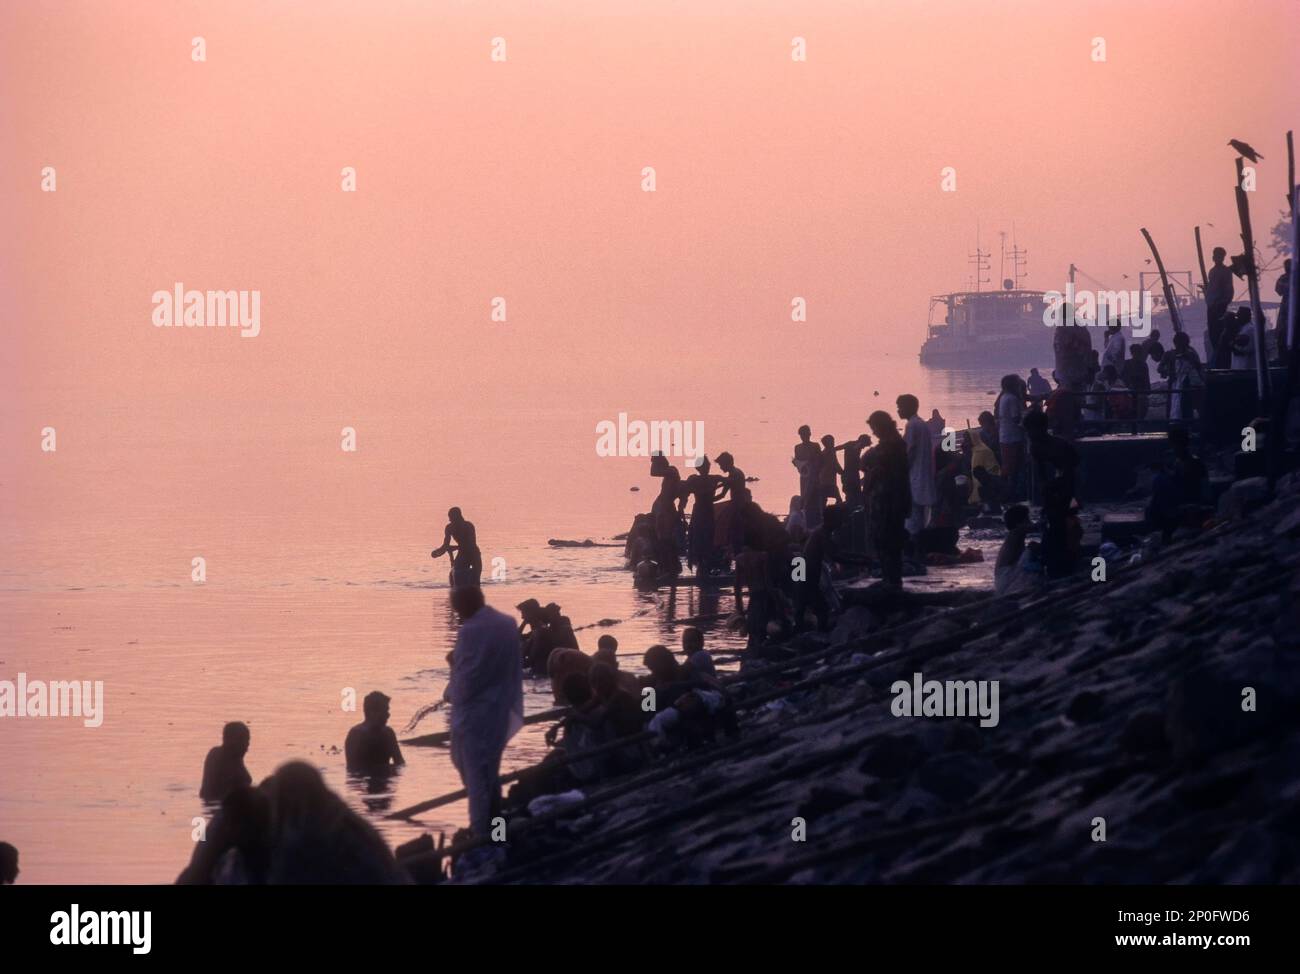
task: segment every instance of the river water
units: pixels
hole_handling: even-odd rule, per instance
[[[163,408],[140,408],[154,394],[132,389],[110,402],[56,376],[6,414],[5,433],[17,445],[2,476],[0,679],[103,680],[105,720],[93,729],[74,719],[0,719],[0,838],[19,846],[24,882],[169,883],[189,859],[196,819],[207,814],[196,794],[203,760],[227,720],[245,720],[253,735],[247,762],[256,782],[289,759],[307,759],[393,842],[464,823],[465,805],[445,806],[410,824],[384,820],[380,814],[460,787],[446,749],[406,748],[407,767],[383,787],[347,777],[340,747],[358,714],[342,710],[343,690],[388,692],[398,736],[417,709],[440,699],[456,627],[446,599],[446,561],[432,562],[447,507],[457,503],[477,525],[489,602],[505,610],[527,597],[560,603],[576,626],[619,620],[578,634],[589,652],[601,631],[617,635],[624,666],[637,668],[641,652],[656,641],[679,646],[681,618],[730,611],[730,594],[635,591],[616,548],[556,549],[548,538],[609,540],[649,505],[657,486],[644,459],[596,456],[596,422],[618,418],[703,420],[706,452],[732,451],[764,508],[783,513],[797,480],[788,458],[801,422],[843,438],[863,431],[866,414],[910,390],[957,427],[991,404],[996,375],[921,370],[912,355],[812,366],[783,355],[781,376],[675,385],[628,372],[619,402],[568,395],[528,402],[486,394],[471,402],[412,402],[378,389],[355,420],[357,451],[341,450],[342,413],[313,399],[268,400],[224,412],[176,396]],[[534,725],[511,742],[505,769],[533,763],[544,754],[543,725]],[[550,707],[549,686],[528,683],[527,710]],[[708,626],[710,648],[739,647],[737,636]],[[445,728],[443,711],[423,719],[416,734]],[[56,428],[56,450],[39,449],[46,425]],[[192,581],[193,558],[205,559],[206,581]],[[495,558],[506,577],[488,581]]]

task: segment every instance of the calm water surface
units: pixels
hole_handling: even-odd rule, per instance
[[[407,767],[385,785],[348,778],[339,746],[358,714],[341,710],[343,688],[388,692],[398,734],[418,709],[441,698],[455,626],[446,598],[446,561],[431,562],[447,506],[458,503],[477,525],[485,560],[504,558],[507,578],[487,585],[488,601],[505,610],[527,597],[559,602],[577,626],[619,620],[578,634],[589,652],[601,631],[616,634],[627,667],[653,642],[679,645],[681,618],[731,611],[729,593],[636,593],[616,548],[554,549],[547,538],[605,539],[624,530],[657,489],[643,459],[596,457],[594,424],[626,410],[632,418],[704,420],[706,452],[732,451],[765,508],[782,513],[797,482],[788,458],[800,422],[843,438],[863,430],[866,414],[910,390],[958,426],[988,406],[996,375],[922,371],[910,355],[863,369],[850,362],[799,374],[798,390],[756,375],[757,394],[735,394],[741,383],[666,392],[660,381],[603,409],[565,400],[527,403],[485,395],[473,403],[402,403],[378,393],[362,412],[355,454],[338,448],[345,413],[285,400],[259,411],[137,408],[137,400],[93,401],[70,383],[23,402],[6,417],[5,432],[20,444],[2,480],[0,677],[103,680],[106,714],[102,727],[85,729],[78,720],[7,719],[0,723],[0,837],[19,846],[24,882],[171,882],[190,856],[201,762],[227,720],[244,720],[253,732],[247,763],[256,781],[289,759],[308,759],[395,844],[422,832],[463,825],[465,805],[441,807],[415,824],[388,822],[381,814],[460,787],[446,749],[407,748]],[[545,753],[541,725],[528,728],[507,749],[506,769],[533,763]],[[48,423],[58,428],[58,452],[42,455],[36,431]],[[528,684],[528,710],[550,707],[549,686]],[[739,647],[736,636],[710,629],[711,648]],[[446,728],[443,711],[422,720],[417,734]],[[206,558],[207,582],[191,582],[191,558]]]

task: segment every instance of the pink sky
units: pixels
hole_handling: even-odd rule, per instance
[[[866,357],[874,345],[912,354],[922,337],[928,294],[964,286],[977,219],[996,263],[997,231],[1013,227],[1029,253],[1029,286],[1060,287],[1070,260],[1115,287],[1145,265],[1139,226],[1151,227],[1171,267],[1193,268],[1192,224],[1216,223],[1208,242],[1235,245],[1230,136],[1253,142],[1266,156],[1252,203],[1262,238],[1283,204],[1286,127],[1294,125],[1300,9],[1292,0],[1256,0],[1233,16],[1224,2],[985,2],[603,3],[7,3],[0,12],[0,198],[6,386],[22,414],[51,410],[70,387],[145,410],[145,400],[237,398],[271,408],[292,400],[429,399],[452,410],[482,388],[452,367],[452,352],[511,388],[546,392],[557,368],[583,379],[575,393],[612,403],[636,370],[716,374],[739,349],[773,358],[792,346]],[[200,288],[261,289],[263,334],[256,339],[168,332],[149,325],[149,295],[178,281]],[[489,323],[489,300],[507,297],[509,324]],[[792,296],[809,300],[808,325],[788,321]],[[339,170],[356,166],[360,192],[340,193]],[[958,192],[939,192],[940,169],[957,167]],[[58,193],[40,192],[40,169],[57,167]],[[641,192],[640,169],[657,168],[658,192]],[[489,60],[491,37],[506,38],[508,62]],[[791,37],[807,38],[808,62],[790,60]],[[192,36],[207,40],[207,63],[190,61]],[[1106,38],[1107,63],[1090,60],[1092,37]]]

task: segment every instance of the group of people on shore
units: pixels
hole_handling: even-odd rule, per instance
[[[1092,331],[1089,327],[1062,327],[1054,333],[1056,389],[1042,389],[1054,431],[1072,437],[1083,427],[1097,429],[1112,421],[1123,423],[1163,420],[1186,422],[1198,418],[1203,410],[1207,370],[1254,370],[1257,366],[1258,332],[1251,307],[1247,303],[1231,308],[1236,295],[1234,277],[1245,273],[1237,258],[1230,262],[1223,246],[1212,250],[1213,265],[1207,273],[1204,293],[1206,322],[1201,352],[1196,351],[1189,333],[1178,331],[1166,347],[1158,330],[1130,342],[1118,317],[1105,330],[1100,349],[1093,348]],[[1289,257],[1274,287],[1281,301],[1276,323],[1264,331],[1263,360],[1272,367],[1288,362],[1286,326],[1288,319],[1291,261]]]
[[[1205,366],[1186,332],[1176,333],[1169,348],[1164,345],[1160,330],[1154,330],[1140,340],[1129,341],[1117,320],[1104,330],[1101,350],[1092,347],[1091,331],[1084,327],[1060,328],[1055,336],[1057,367],[1051,375],[1056,385],[1040,391],[1041,402],[1055,432],[1071,438],[1085,432],[1103,432],[1116,422],[1123,424],[1168,420],[1187,421],[1200,412],[1205,379]]]
[[[662,455],[651,458],[651,475],[661,479],[661,488],[650,513],[636,517],[624,552],[639,582],[673,581],[681,572],[681,551],[699,576],[733,570],[737,610],[752,648],[805,627],[811,619],[825,629],[837,606],[832,571],[877,571],[885,589],[900,591],[906,562],[964,557],[957,547],[960,528],[974,512],[996,513],[1030,495],[1030,465],[1044,506],[1045,576],[1058,577],[1073,570],[1070,517],[1077,519],[1074,482],[1077,454],[1066,439],[1052,432],[1044,407],[1050,402],[1050,388],[1035,369],[1026,380],[1014,375],[1004,377],[992,411],[980,415],[978,430],[951,431],[936,408],[923,420],[918,397],[907,393],[896,397],[897,419],[881,410],[867,417],[868,431],[839,444],[830,433],[814,440],[810,426],[800,426],[791,461],[798,473],[799,488],[783,521],[759,507],[729,453],[718,457],[723,475],[713,474],[707,457],[695,461],[695,473],[686,478]],[[687,501],[693,498],[689,527],[682,523]]]
[[[918,397],[905,393],[896,399],[897,418],[879,409],[866,418],[869,431],[842,442],[800,426],[792,457],[800,485],[783,520],[759,507],[731,454],[697,460],[686,478],[665,457],[653,456],[650,473],[663,483],[650,513],[636,517],[625,551],[640,580],[678,576],[683,555],[698,574],[734,572],[735,606],[753,651],[813,623],[825,630],[837,608],[833,571],[879,571],[883,591],[901,591],[905,560],[954,552],[959,529],[972,514],[1002,514],[1007,531],[994,570],[995,590],[1002,594],[1073,574],[1082,543],[1075,483],[1080,457],[1072,441],[1087,405],[1061,401],[1072,390],[1058,375],[1055,389],[1033,369],[1027,378],[1005,375],[992,409],[980,414],[977,428],[950,430],[936,408],[923,420]],[[481,564],[474,526],[453,507],[440,550],[453,558],[451,604],[460,621],[444,698],[450,705],[450,755],[467,791],[471,835],[487,838],[501,808],[500,763],[506,745],[523,725],[524,674],[548,678],[556,703],[569,708],[546,736],[555,749],[541,764],[522,773],[510,798],[526,803],[636,768],[659,746],[689,745],[737,732],[734,705],[697,628],[683,630],[680,659],[663,644],[645,650],[640,677],[621,668],[616,637],[603,634],[593,655],[582,652],[576,631],[560,606],[528,599],[518,604],[519,620],[487,605],[478,583]],[[226,724],[222,742],[206,756],[200,794],[221,807],[180,882],[404,881],[408,878],[376,831],[327,788],[316,769],[297,761],[286,765],[255,788],[243,762],[252,738],[246,724]],[[1186,428],[1175,423],[1170,432],[1171,455],[1157,473],[1146,518],[1166,536],[1204,511],[1206,467],[1191,451]],[[349,772],[385,775],[404,761],[389,719],[389,697],[375,690],[364,699],[364,720],[349,731],[344,748]],[[1096,376],[1105,383],[1121,358],[1131,383],[1139,365],[1196,357],[1181,334],[1167,353],[1154,333],[1126,354],[1111,334]],[[1032,497],[1042,508],[1037,525],[1026,502]]]

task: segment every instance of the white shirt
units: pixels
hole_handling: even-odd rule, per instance
[[[995,406],[998,429],[998,435],[999,443],[1019,443],[1025,440],[1025,434],[1021,424],[1023,417],[1023,407],[1018,395],[1004,392],[999,397]]]
[[[913,504],[919,506],[931,506],[937,503],[937,495],[932,438],[928,425],[918,416],[912,416],[907,420],[904,436],[909,462],[910,484]]]
[[[498,754],[523,725],[522,661],[519,634],[513,619],[487,605],[461,624],[454,649],[447,698],[453,707],[450,717],[452,756],[458,767],[464,757]]]
[[[1122,369],[1126,355],[1126,341],[1123,335],[1122,331],[1118,331],[1108,340],[1101,358],[1101,363],[1103,368],[1107,365],[1114,365],[1117,375]]]

